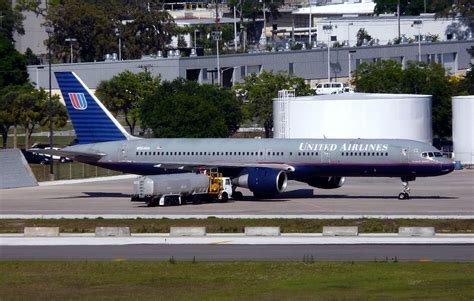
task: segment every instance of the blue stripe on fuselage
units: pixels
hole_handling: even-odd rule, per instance
[[[365,177],[363,176],[378,177],[398,177],[407,176],[422,177],[443,175],[451,172],[454,168],[454,164],[428,163],[391,163],[387,164],[381,163],[366,164],[322,163],[314,163],[308,164],[301,163],[293,165],[296,171],[287,174],[290,180],[302,180],[309,177],[320,176]],[[122,162],[104,162],[101,161],[88,163],[97,166],[127,173],[143,175],[170,174],[189,172],[189,170],[175,169],[167,169],[155,167],[156,163]],[[241,169],[237,168],[218,168],[227,176],[232,176],[238,174]]]

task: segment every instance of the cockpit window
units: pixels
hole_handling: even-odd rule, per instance
[[[434,154],[431,152],[429,152],[428,155],[430,158],[434,157]]]
[[[423,156],[421,157],[425,157],[423,158],[427,157],[427,153],[425,152],[424,151],[421,155]]]
[[[434,153],[435,157],[442,157],[442,154],[440,152],[436,152]]]

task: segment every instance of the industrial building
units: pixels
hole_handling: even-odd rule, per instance
[[[335,81],[347,80],[350,70],[355,70],[360,63],[391,59],[398,61],[405,67],[408,62],[419,60],[419,49],[422,61],[429,62],[439,62],[450,72],[454,74],[468,69],[471,61],[471,57],[467,50],[474,46],[474,40],[442,42],[422,44],[420,49],[417,44],[406,44],[369,47],[347,47],[331,48],[329,65],[330,73],[328,75],[328,50],[321,48],[302,50],[233,54],[219,56],[219,62],[222,86],[230,86],[237,82],[241,82],[244,77],[252,73],[258,73],[263,70],[276,72],[283,71],[305,79],[314,87],[316,82],[329,79]],[[186,57],[174,56],[165,58],[160,57],[137,60],[92,62],[68,64],[52,64],[52,71],[74,71],[81,77],[90,88],[94,89],[100,81],[107,80],[120,73],[127,70],[134,72],[148,71],[154,76],[159,76],[164,80],[172,80],[179,77],[204,83],[217,83],[216,69],[218,57],[213,56]],[[48,65],[28,66],[28,72],[31,80],[37,83],[38,87],[48,88]],[[58,88],[53,76],[53,89]]]
[[[474,95],[468,96],[459,96],[453,97],[452,103],[453,123],[453,147],[455,160],[460,162],[465,165],[474,165]]]
[[[274,127],[274,138],[343,138],[380,139],[384,138],[393,139],[410,139],[428,143],[432,143],[431,116],[431,95],[351,93],[298,97],[294,97],[292,93],[287,91],[282,91],[279,98],[275,99],[273,105]]]

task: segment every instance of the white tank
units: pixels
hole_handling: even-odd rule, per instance
[[[469,96],[457,96],[452,98],[453,130],[453,141],[454,159],[457,161],[461,161],[462,164],[474,164],[474,94]]]
[[[209,177],[201,174],[183,173],[184,174],[161,175],[155,175],[140,177],[134,182],[134,195],[152,196],[173,195],[179,195],[198,194],[207,193],[209,186]]]
[[[428,143],[432,143],[431,108],[431,95],[386,94],[354,93],[300,97],[282,97],[285,93],[280,93],[282,98],[275,99],[273,104],[274,138],[367,138],[410,139]]]

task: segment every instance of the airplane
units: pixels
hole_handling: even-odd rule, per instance
[[[324,189],[334,189],[343,186],[345,177],[399,177],[402,182],[402,190],[398,196],[399,199],[409,199],[409,183],[419,177],[428,177],[446,175],[454,170],[454,164],[450,159],[444,158],[436,148],[423,142],[401,139],[247,139],[225,138],[212,139],[202,138],[143,139],[130,135],[74,72],[54,72],[77,137],[76,144],[59,150],[34,150],[43,153],[71,158],[77,161],[112,170],[139,175],[151,175],[187,173],[199,170],[218,168],[223,175],[232,179],[233,191],[232,197],[237,199],[242,197],[242,193],[236,190],[239,186],[248,188],[256,198],[268,198],[285,191],[289,179],[306,183],[312,187]]]

